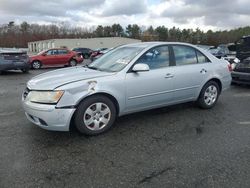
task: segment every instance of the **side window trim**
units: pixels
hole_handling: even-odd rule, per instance
[[[174,55],[173,45],[171,45],[173,44],[169,45],[169,54],[170,62],[170,66],[176,66],[175,53]]]
[[[197,60],[197,64],[200,64],[198,57],[198,51],[199,50],[195,49],[196,59]],[[203,54],[202,53],[202,55],[203,55]]]

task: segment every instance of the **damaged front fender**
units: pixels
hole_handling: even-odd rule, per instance
[[[76,83],[72,84],[72,88],[70,85],[67,85],[67,88],[62,87],[57,89],[63,90],[65,91],[64,94],[60,100],[57,105],[57,108],[67,107],[71,107],[75,106],[84,98],[95,93],[97,89],[97,81],[95,80],[91,80],[89,81],[81,82],[77,84]]]

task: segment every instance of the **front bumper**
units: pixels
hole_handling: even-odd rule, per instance
[[[233,83],[244,84],[249,84],[250,86],[250,73],[238,72],[233,71],[231,74],[232,76],[232,81]]]
[[[69,131],[70,123],[75,110],[74,108],[57,109],[55,105],[39,104],[23,100],[23,107],[28,120],[40,127],[47,130],[60,131]]]

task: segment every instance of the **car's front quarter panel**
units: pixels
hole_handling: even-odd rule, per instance
[[[119,106],[119,112],[122,113],[125,108],[125,92],[124,75],[119,73],[112,76],[101,77],[99,78],[95,78],[87,80],[71,83],[57,88],[57,90],[63,90],[64,94],[61,98],[57,105],[57,108],[61,108],[77,106],[79,103],[87,97],[92,95],[99,94],[107,94],[113,96],[116,100]]]

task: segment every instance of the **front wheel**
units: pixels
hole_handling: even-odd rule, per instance
[[[41,62],[36,60],[37,61],[33,61],[32,64],[32,68],[35,69],[40,69],[42,65]]]
[[[116,118],[116,109],[114,104],[108,97],[101,95],[95,95],[97,96],[92,96],[88,98],[81,102],[76,111],[75,117],[74,119],[75,125],[78,131],[84,134],[89,135],[96,135],[104,132],[108,130],[113,124]]]
[[[210,108],[214,107],[219,97],[220,92],[219,87],[217,83],[213,81],[210,81],[204,85],[202,89],[199,97],[197,101],[199,106],[202,108],[206,109],[210,109]]]

